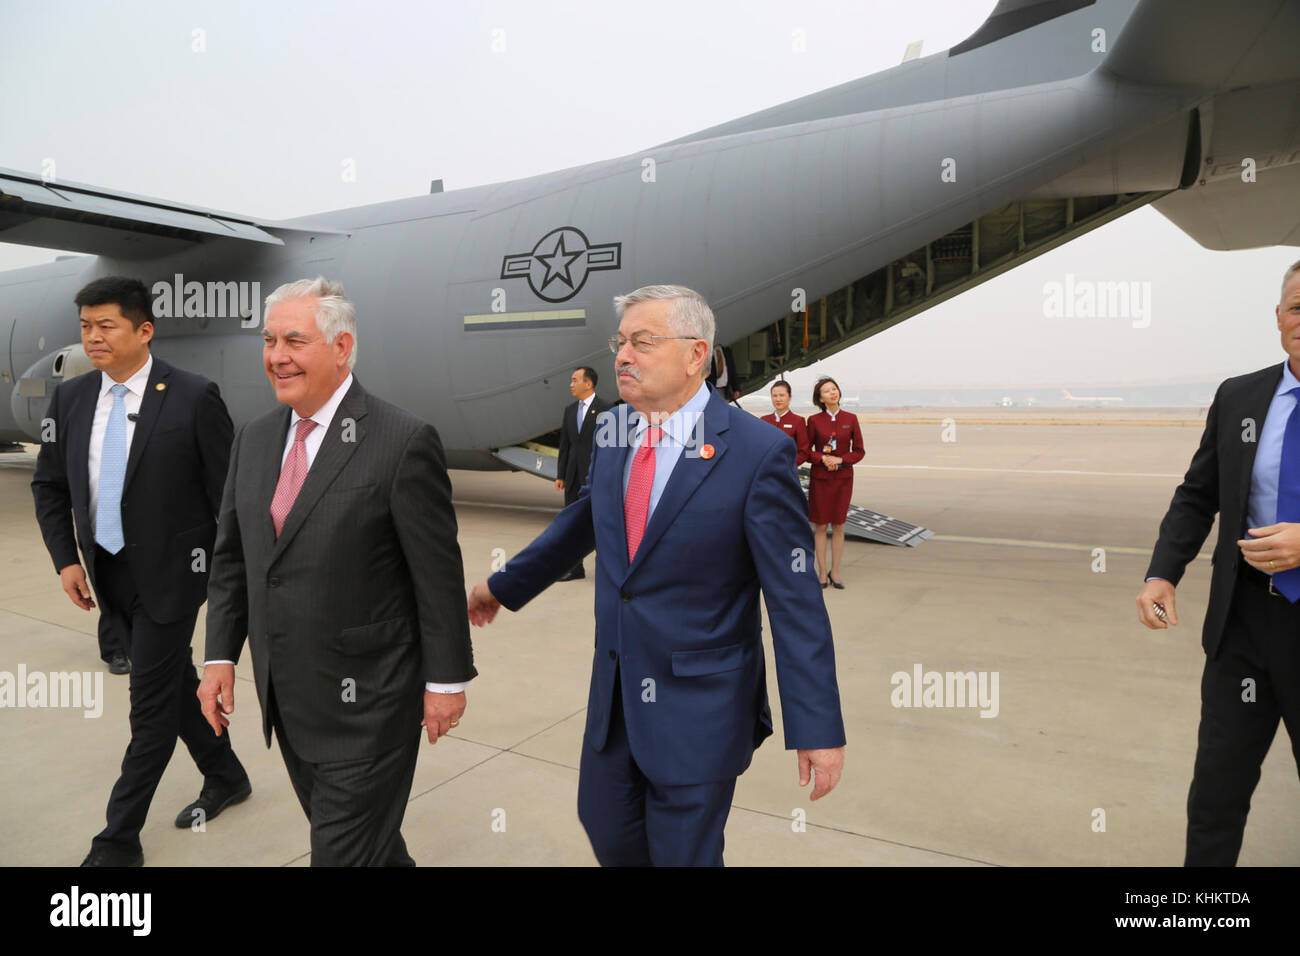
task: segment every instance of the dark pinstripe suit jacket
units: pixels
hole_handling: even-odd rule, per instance
[[[277,540],[269,512],[291,417],[287,405],[246,425],[236,434],[223,496],[208,591],[206,660],[237,660],[248,636],[266,743],[270,746],[270,693],[296,752],[310,763],[369,758],[408,742],[422,720],[424,681],[454,683],[475,677],[465,604],[464,575],[442,446],[434,427],[366,392],[355,378],[338,409]]]

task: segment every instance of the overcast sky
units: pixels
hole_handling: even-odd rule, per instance
[[[51,159],[59,179],[274,219],[426,193],[431,179],[442,178],[448,190],[522,177],[624,154],[897,64],[909,42],[922,39],[927,56],[953,45],[977,29],[994,0],[864,0],[860,2],[502,2],[197,2],[150,0],[51,2],[0,0],[0,166],[39,173]],[[1273,314],[1281,273],[1300,253],[1291,247],[1218,254],[1204,250],[1149,207],[1089,234],[817,365],[856,388],[1126,384],[1218,379],[1282,360]],[[1076,280],[1150,282],[1151,325],[1136,329],[1130,320],[1045,317],[1044,286]],[[50,261],[56,253],[0,243],[0,270]],[[805,31],[807,53],[792,53],[793,31]],[[355,163],[354,183],[339,175],[345,159]]]

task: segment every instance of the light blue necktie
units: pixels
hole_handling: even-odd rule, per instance
[[[579,433],[581,433],[585,417],[584,401],[580,400],[577,415],[577,429]]]
[[[117,554],[125,546],[121,515],[121,501],[128,455],[124,396],[128,390],[124,384],[114,384],[111,389],[114,397],[102,448],[96,514],[96,540],[108,553]]]
[[[1300,386],[1291,390],[1298,403],[1286,423],[1279,465],[1276,522],[1300,522]],[[1294,604],[1300,598],[1300,567],[1273,574],[1273,587]]]

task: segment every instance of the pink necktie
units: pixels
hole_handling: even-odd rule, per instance
[[[296,432],[292,446],[282,468],[270,508],[276,536],[278,539],[288,514],[304,482],[308,468],[305,441],[307,435],[317,423],[310,419],[302,419],[297,423]]]
[[[649,426],[645,434],[642,443],[635,454],[630,472],[624,507],[629,563],[633,560],[645,531],[655,471],[655,447],[659,442],[662,430],[659,426]]]

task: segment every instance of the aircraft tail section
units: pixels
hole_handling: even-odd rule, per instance
[[[1113,38],[1120,33],[1139,0],[1000,0],[983,25],[972,36],[950,49],[904,62],[900,65],[691,134],[661,145],[672,145],[822,119],[941,101],[1081,76],[1096,69],[1105,59],[1094,38],[1094,30]]]
[[[1108,54],[1103,68],[1128,84],[1187,90],[1198,104],[1193,114],[1194,139],[1183,187],[1156,201],[1153,206],[1203,247],[1214,250],[1236,250],[1281,245],[1300,246],[1300,129],[1293,120],[1300,97],[1300,63],[1293,54],[1300,45],[1300,0],[1142,0]]]
[[[1300,77],[1300,64],[1293,54],[1300,37],[1300,3],[1295,0],[1235,0],[1231,4],[1218,0],[1142,0],[1113,43],[1103,67],[1124,80],[1144,85],[1189,87],[1209,92],[1282,82]]]
[[[996,7],[977,31],[965,40],[948,50],[950,56],[956,56],[1019,33],[1086,7],[1096,6],[1096,0],[999,0]]]

